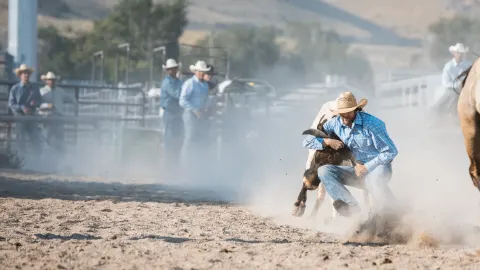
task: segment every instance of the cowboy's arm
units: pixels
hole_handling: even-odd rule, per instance
[[[22,112],[23,108],[23,106],[18,104],[17,100],[16,99],[16,94],[18,90],[18,86],[16,85],[12,87],[9,94],[8,105],[14,114],[17,114]]]
[[[40,106],[42,103],[42,97],[40,91],[41,90],[37,87],[34,87],[32,97],[32,101],[34,101],[35,102],[33,106],[34,107],[40,107]]]
[[[449,88],[453,87],[453,79],[450,73],[450,65],[448,64],[446,64],[443,69],[442,76],[442,83],[443,87],[448,88]]]
[[[398,151],[395,145],[389,136],[387,132],[385,124],[381,121],[377,121],[379,122],[374,123],[370,129],[370,132],[374,146],[380,153],[375,158],[364,164],[368,171],[370,172],[375,169],[379,165],[384,165],[388,164],[395,158],[398,153]]]
[[[305,148],[313,150],[323,150],[325,146],[324,139],[325,138],[318,138],[311,135],[307,135],[302,144]],[[323,128],[326,134],[329,135],[333,134],[334,130],[335,118],[333,118],[329,120],[323,125]]]
[[[162,83],[161,87],[162,91],[165,91],[169,95],[175,98],[175,99],[179,99],[180,98],[182,87],[181,89],[181,84],[176,84],[174,80],[165,79]]]
[[[191,80],[190,80],[186,82],[182,85],[181,92],[179,100],[179,105],[185,109],[188,109],[193,110],[194,108],[195,107],[191,104],[190,100],[192,93],[193,89],[193,85]]]

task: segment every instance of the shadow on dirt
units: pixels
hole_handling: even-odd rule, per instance
[[[47,233],[45,234],[35,234],[35,238],[36,237],[43,240],[69,240],[98,240],[103,238],[95,236],[94,236],[87,234],[81,234],[75,233],[69,236],[64,236],[55,234]]]
[[[116,202],[132,201],[141,202],[153,202],[168,203],[183,202],[203,204],[227,204],[228,202],[219,194],[211,191],[194,188],[177,187],[159,184],[125,184],[118,182],[108,183],[89,180],[53,180],[49,175],[21,173],[0,173],[0,198],[43,199],[49,198],[53,199],[70,200],[110,200]]]
[[[163,240],[164,242],[173,243],[183,243],[185,242],[194,240],[194,239],[178,237],[156,236],[158,235],[144,235],[146,236],[133,237],[129,239],[132,240],[141,240],[146,239],[159,240]]]

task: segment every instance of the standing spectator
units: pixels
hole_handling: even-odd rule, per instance
[[[207,83],[209,88],[209,93],[207,98],[207,102],[205,106],[206,110],[206,116],[209,117],[213,115],[211,114],[214,114],[216,99],[216,83],[213,78],[216,74],[213,66],[209,64],[206,67],[211,69],[204,74],[204,79]]]
[[[188,161],[189,166],[194,165],[199,165],[198,163],[201,158],[200,156],[202,147],[205,147],[206,128],[206,118],[205,109],[206,109],[209,87],[207,83],[204,79],[206,72],[210,70],[205,62],[200,59],[195,65],[191,65],[190,70],[195,73],[191,78],[187,79],[183,84],[179,101],[180,106],[185,109],[184,115],[185,127],[185,149],[188,150],[188,156],[193,159],[189,162]]]
[[[184,124],[182,116],[183,112],[183,108],[180,106],[179,101],[182,85],[182,83],[177,76],[178,70],[178,63],[173,59],[168,59],[163,67],[166,71],[167,75],[162,82],[160,96],[160,105],[163,110],[164,136],[164,144],[166,165],[168,170],[172,169],[178,164],[180,152],[182,147],[184,136]]]
[[[31,83],[29,79],[34,70],[35,69],[29,67],[25,64],[21,64],[20,67],[14,70],[16,75],[20,78],[20,82],[14,85],[11,89],[9,94],[8,105],[14,116],[18,117],[35,115],[37,109],[41,103],[41,95],[38,86]],[[18,150],[20,151],[20,154],[25,156],[26,152],[26,136],[29,139],[35,155],[41,155],[41,150],[39,137],[40,135],[36,122],[17,122],[16,126]]]
[[[61,87],[57,87],[56,83],[59,78],[53,72],[49,72],[45,75],[41,75],[41,79],[47,84],[39,90],[42,97],[42,103],[40,107],[40,114],[47,115],[62,116],[65,111],[65,102],[76,103],[75,98],[71,95],[67,94]],[[47,133],[47,143],[56,150],[62,153],[64,152],[63,141],[64,143],[64,127],[63,123],[50,122],[45,125]]]
[[[208,63],[207,68],[210,68],[210,70],[205,73],[204,78],[204,79],[207,83],[209,87],[209,93],[211,94],[215,94],[215,91],[214,91],[217,85],[217,83],[214,79],[213,76],[217,75],[216,74],[214,67]]]

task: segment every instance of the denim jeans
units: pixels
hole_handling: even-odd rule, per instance
[[[64,125],[61,123],[47,123],[46,125],[45,123],[46,133],[46,138],[48,145],[54,149],[59,152],[56,154],[63,154],[64,152]]]
[[[197,117],[191,110],[186,110],[184,114],[185,128],[185,147],[190,151],[199,152],[206,147],[206,143],[207,127],[206,119]]]
[[[185,137],[184,150],[183,152],[185,156],[184,160],[189,168],[187,178],[192,179],[199,180],[207,175],[209,171],[208,167],[211,162],[208,155],[207,151],[209,147],[207,137],[208,128],[207,123],[207,119],[201,117],[197,117],[191,110],[186,110],[184,114],[185,128]]]
[[[17,122],[15,127],[16,131],[17,141],[17,148],[20,155],[25,156],[27,149],[27,136],[29,140],[33,151],[33,155],[37,156],[41,154],[41,142],[40,138],[41,134],[40,133],[39,128],[36,123],[32,122]]]
[[[396,199],[387,185],[391,178],[392,174],[392,169],[391,164],[387,165],[380,165],[366,175],[364,181],[362,181],[355,175],[355,171],[353,167],[345,166],[326,165],[322,166],[318,169],[318,175],[320,179],[324,184],[329,195],[335,200],[341,200],[352,206],[358,206],[358,202],[352,195],[345,186],[346,185],[358,188],[365,188],[372,196],[374,200],[374,206],[380,210],[386,210],[397,206]]]
[[[165,153],[164,157],[165,165],[167,172],[175,173],[175,169],[179,168],[180,156],[183,144],[184,138],[184,123],[181,112],[172,111],[167,109],[168,110],[164,110],[163,118],[164,130],[164,149]]]

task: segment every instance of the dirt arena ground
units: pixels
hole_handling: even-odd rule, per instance
[[[450,240],[456,232],[465,244],[441,243],[433,247],[421,245],[415,240],[405,245],[384,245],[349,242],[340,231],[345,230],[344,224],[321,225],[326,215],[331,214],[331,208],[323,206],[317,219],[308,219],[315,195],[309,192],[305,216],[300,218],[291,216],[292,207],[299,190],[307,151],[301,147],[301,131],[310,124],[318,109],[317,103],[281,119],[271,129],[268,144],[263,140],[258,141],[263,148],[253,146],[244,151],[246,156],[238,156],[225,169],[232,178],[208,179],[203,185],[217,187],[221,183],[233,188],[243,200],[205,188],[201,189],[188,182],[175,187],[170,184],[152,180],[79,177],[0,171],[0,269],[335,269],[480,269],[480,233],[472,234],[460,226],[480,225],[480,198],[468,175],[468,162],[459,132],[452,133],[434,130],[414,133],[415,123],[405,123],[395,120],[399,113],[382,113],[391,135],[400,150],[395,162],[394,173],[390,186],[395,195],[408,204],[420,219],[410,225],[418,230],[429,229],[442,239]]]
[[[336,236],[314,230],[285,225],[269,217],[265,217],[246,207],[217,201],[211,202],[204,201],[203,197],[213,198],[211,194],[190,192],[158,185],[146,185],[126,186],[116,183],[75,182],[71,179],[64,181],[52,181],[50,176],[5,172],[0,175],[0,262],[3,269],[343,269],[463,269],[480,267],[480,258],[472,248],[456,246],[446,246],[434,248],[421,248],[415,245],[381,245],[349,243]]]

